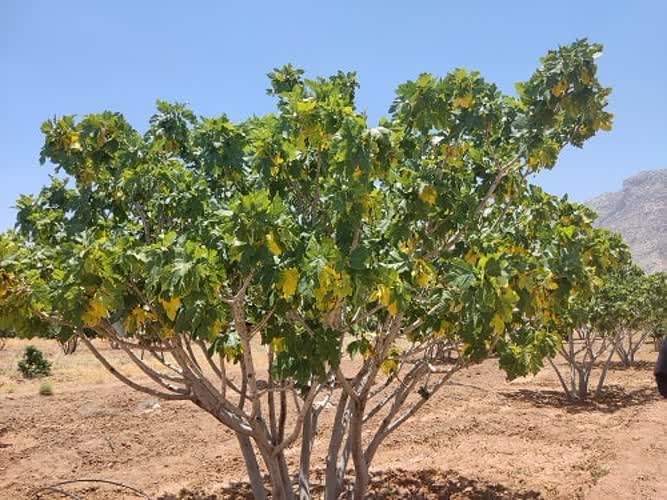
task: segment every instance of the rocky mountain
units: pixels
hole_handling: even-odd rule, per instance
[[[620,233],[629,245],[632,251],[634,260],[648,272],[667,271],[667,169],[641,171],[636,175],[625,180],[621,191],[610,193],[605,193],[585,203],[597,212],[599,217],[595,224]]]

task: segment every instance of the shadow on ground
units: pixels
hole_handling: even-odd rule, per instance
[[[640,371],[653,371],[655,367],[655,362],[651,361],[643,360],[635,360],[632,365],[628,366],[619,361],[613,361],[609,363],[608,368],[609,370],[616,371],[637,370]],[[594,365],[597,367],[602,368],[605,364],[601,362]],[[657,352],[656,355],[657,358]]]
[[[528,490],[521,491],[511,490],[501,485],[483,482],[463,477],[452,471],[442,471],[431,469],[416,471],[409,471],[400,469],[372,473],[371,483],[366,499],[412,499],[433,500],[437,499],[466,500],[534,500],[543,498],[539,492]],[[253,498],[248,483],[232,483],[221,490],[211,493],[183,490],[176,495],[167,494],[162,496],[157,500],[220,500],[225,499],[244,500]],[[313,498],[322,498],[323,494],[322,484],[315,484],[313,488]],[[316,481],[322,479],[323,471],[316,471]],[[340,498],[351,498],[351,490],[348,495]]]
[[[595,400],[577,401],[569,401],[563,391],[545,390],[534,390],[522,389],[517,391],[500,393],[505,397],[512,400],[527,402],[538,408],[561,408],[570,413],[593,412],[613,413],[625,408],[641,406],[660,399],[656,386],[646,387],[640,389],[629,391],[618,385],[612,385],[605,388],[600,397]]]

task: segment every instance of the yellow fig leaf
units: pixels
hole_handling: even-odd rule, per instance
[[[181,297],[176,296],[168,300],[161,300],[161,303],[169,320],[174,321],[176,317],[177,312],[181,305]]]
[[[276,337],[271,340],[271,344],[274,352],[277,353],[282,352],[285,350],[286,346],[286,342],[284,337]]]
[[[493,328],[496,335],[501,335],[505,330],[505,324],[502,318],[499,314],[495,314],[492,319],[491,324]]]
[[[317,101],[313,100],[303,100],[301,101],[297,101],[296,106],[297,111],[301,113],[306,113],[311,111],[315,109],[317,105]]]
[[[334,265],[328,263],[319,274],[319,286],[313,291],[317,302],[317,307],[321,310],[330,310],[334,308],[338,302],[338,299],[348,296],[352,293],[352,285],[350,276],[346,273],[337,271]]]
[[[435,279],[435,274],[433,270],[429,264],[422,259],[418,259],[415,264],[413,271],[413,275],[417,284],[422,288],[428,288]]]
[[[227,323],[218,319],[213,323],[213,324],[210,330],[210,334],[215,337],[216,336],[220,335],[223,331],[225,331],[227,327]]]
[[[382,195],[380,191],[374,189],[364,195],[361,201],[362,209],[363,207],[362,218],[364,220],[371,220],[377,217],[379,211],[381,207],[382,199]]]
[[[381,370],[384,374],[388,376],[393,374],[397,371],[398,367],[398,361],[395,359],[389,358],[384,361],[381,365]]]
[[[608,117],[598,120],[597,121],[597,128],[601,129],[605,131],[610,131],[612,128],[612,116],[608,116]]]
[[[442,320],[440,326],[440,327],[435,333],[436,338],[444,337],[453,331],[454,325],[450,322],[446,320]]]
[[[413,254],[416,246],[416,242],[414,238],[410,237],[407,241],[401,242],[399,244],[399,248],[402,252],[406,254],[411,255]]]
[[[563,95],[567,89],[568,87],[568,83],[564,81],[560,81],[552,87],[551,91],[554,96],[559,97]]]
[[[147,321],[154,321],[155,317],[153,313],[145,310],[141,307],[135,307],[130,313],[123,323],[125,330],[129,332],[133,332],[142,326]]]
[[[296,292],[299,278],[299,272],[296,268],[292,267],[282,271],[279,286],[282,292],[282,297],[287,299],[293,296]]]
[[[392,297],[391,290],[386,285],[380,284],[372,296],[372,300],[376,300],[385,306],[389,306]]]
[[[284,162],[283,158],[279,155],[275,155],[273,158],[273,163],[271,167],[271,174],[273,175],[277,175],[280,171],[280,165],[284,163]]]
[[[464,258],[466,262],[467,262],[472,265],[473,265],[477,264],[478,256],[475,251],[471,249],[466,254]]]
[[[78,133],[73,133],[69,136],[68,141],[69,145],[69,149],[75,151],[82,151],[82,147],[80,141],[80,137]]]
[[[397,302],[394,301],[387,306],[387,310],[391,316],[395,316],[398,312],[398,306]]]
[[[89,304],[87,308],[82,315],[81,318],[85,325],[92,327],[96,326],[98,322],[108,314],[108,310],[100,301],[96,299],[92,299]]]
[[[546,283],[546,288],[550,290],[554,290],[559,288],[559,287],[558,283],[554,280],[553,279]]]
[[[425,185],[422,189],[419,195],[420,199],[424,202],[430,205],[434,205],[437,200],[438,194],[435,188],[430,185]]]
[[[454,106],[459,108],[468,109],[472,106],[473,102],[473,98],[472,94],[466,94],[466,95],[458,97],[455,98],[453,102]]]
[[[268,248],[272,254],[278,256],[282,254],[282,249],[279,244],[277,238],[273,232],[266,234],[266,242]]]

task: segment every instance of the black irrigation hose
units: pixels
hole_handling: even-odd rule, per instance
[[[102,483],[125,488],[148,500],[152,500],[150,496],[140,490],[122,483],[114,481],[101,479],[80,479],[78,480],[72,480],[64,481],[45,486],[33,491],[32,496],[36,496],[40,492],[49,490],[57,492],[76,500],[82,500],[82,498],[73,494],[69,493],[59,487],[65,485],[79,483]]]
[[[45,486],[33,492],[33,496],[35,496],[39,493],[43,491],[53,491],[63,495],[67,497],[72,498],[76,500],[83,500],[82,498],[78,496],[68,492],[60,488],[53,486]]]

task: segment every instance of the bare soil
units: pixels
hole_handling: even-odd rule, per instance
[[[493,359],[459,374],[408,423],[387,439],[376,460],[370,498],[426,498],[667,499],[667,401],[659,398],[651,370],[656,355],[648,345],[641,352],[638,366],[627,370],[615,365],[608,377],[609,386],[601,402],[579,405],[567,403],[550,368],[535,377],[507,382]],[[51,378],[22,381],[15,366],[27,342],[12,339],[0,353],[0,499],[33,498],[34,489],[64,480],[99,479],[118,481],[163,499],[241,498],[247,494],[242,460],[234,435],[190,403],[158,401],[123,386],[104,371],[82,345],[74,355],[65,358],[55,343],[42,340],[33,341],[54,363]],[[140,498],[130,491],[107,483],[80,483],[63,487],[85,499]],[[122,352],[107,350],[108,354],[119,362],[124,373],[137,375],[128,364],[121,363]],[[45,380],[53,386],[53,396],[39,396],[39,387]],[[323,467],[323,446],[316,447],[315,469]],[[55,492],[43,492],[41,498],[64,498]],[[323,417],[321,432],[328,433],[328,417]],[[291,449],[289,459],[296,462],[298,451]]]

